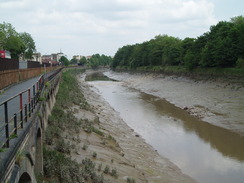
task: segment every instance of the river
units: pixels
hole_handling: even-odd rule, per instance
[[[183,173],[188,174],[200,183],[243,183],[244,179],[244,137],[228,130],[202,121],[189,115],[186,111],[158,97],[153,96],[128,87],[122,82],[110,81],[90,81],[89,84],[95,87],[95,91],[99,93],[120,115],[125,122],[139,134],[151,145],[157,150],[159,154],[167,158],[174,163],[181,169]]]

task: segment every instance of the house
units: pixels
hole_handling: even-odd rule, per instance
[[[9,51],[4,50],[0,50],[0,58],[6,58],[11,59],[11,55]]]
[[[41,53],[37,52],[39,53],[33,53],[32,58],[31,62],[32,61],[35,61],[41,63],[42,65],[42,58]]]

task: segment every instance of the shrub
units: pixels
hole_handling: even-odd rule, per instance
[[[236,63],[236,67],[239,68],[244,68],[244,59],[242,58],[238,58],[237,62]]]
[[[110,170],[110,169],[106,164],[106,167],[105,167],[103,172],[106,174],[108,174]]]

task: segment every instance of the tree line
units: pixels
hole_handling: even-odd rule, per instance
[[[89,58],[87,60],[87,58],[83,56],[80,60],[78,60],[74,58],[73,57],[70,61],[70,64],[73,64],[86,65],[92,68],[96,68],[100,66],[109,66],[111,65],[113,60],[111,56],[107,56],[103,54],[102,55],[98,54],[94,54]]]
[[[127,45],[119,48],[114,57],[112,64],[113,68],[119,67],[134,68],[145,66],[183,66],[190,70],[191,70],[197,67],[244,67],[244,16],[232,17],[230,21],[221,21],[216,25],[211,26],[210,30],[197,38],[190,38],[188,37],[182,40],[176,37],[165,35],[157,35],[152,39],[139,44]]]
[[[10,51],[11,55],[11,58],[17,59],[21,56],[26,59],[31,59],[34,52],[36,48],[35,45],[35,43],[32,37],[29,33],[24,32],[18,33],[13,26],[9,23],[2,22],[4,23],[1,24],[0,22],[0,50],[5,50]]]

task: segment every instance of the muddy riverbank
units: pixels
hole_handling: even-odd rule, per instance
[[[104,73],[111,78],[121,81],[127,86],[164,99],[177,106],[188,111],[191,115],[211,124],[221,127],[236,133],[242,136],[244,136],[244,97],[244,87],[240,84],[232,83],[227,80],[197,80],[176,76],[166,76],[162,74],[142,73],[133,74],[108,71]]]
[[[81,153],[73,154],[73,158],[79,162],[86,157],[91,157],[94,151],[97,153],[96,158],[92,159],[98,164],[103,164],[103,166],[107,165],[111,168],[115,169],[119,176],[116,178],[104,175],[112,182],[126,182],[128,177],[132,178],[137,182],[149,182],[153,183],[160,182],[196,182],[188,176],[183,174],[180,169],[166,158],[161,156],[142,138],[136,133],[120,118],[119,113],[114,110],[97,92],[94,92],[94,88],[84,81],[86,74],[83,74],[79,80],[82,91],[93,112],[79,109],[80,108],[73,108],[76,117],[79,118],[94,120],[97,116],[99,119],[99,129],[109,137],[111,135],[111,139],[102,139],[97,135],[93,133],[90,135],[80,135],[80,145]],[[87,143],[88,147],[86,151],[82,150],[82,144]],[[111,140],[113,137],[115,141]]]

